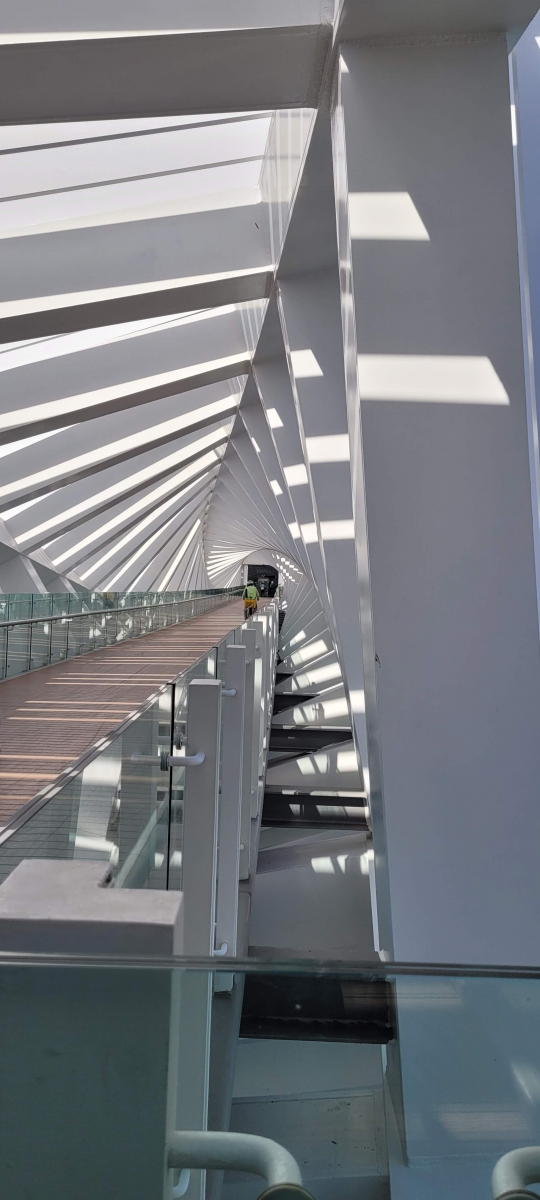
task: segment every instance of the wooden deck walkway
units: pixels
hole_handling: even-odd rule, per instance
[[[5,825],[16,812],[71,763],[75,761],[99,739],[109,734],[160,685],[196,661],[244,619],[242,601],[235,601],[178,625],[115,646],[0,682],[0,826]]]

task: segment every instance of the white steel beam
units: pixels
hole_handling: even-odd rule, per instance
[[[221,786],[219,811],[218,880],[216,923],[216,945],[219,950],[226,943],[228,956],[237,956],[238,891],[240,863],[243,758],[244,746],[243,741],[246,671],[246,647],[239,645],[229,645],[225,652],[225,689],[223,696],[222,736],[223,740]]]
[[[127,322],[262,299],[269,295],[272,278],[271,270],[263,268],[241,270],[184,279],[168,279],[136,285],[125,285],[89,291],[36,297],[0,302],[0,344],[26,339],[46,337]]]
[[[42,404],[33,405],[0,415],[0,445],[64,427],[70,424],[91,420],[189,391],[246,374],[250,371],[250,357],[241,353],[206,363],[201,363],[87,392]]]
[[[329,24],[281,28],[147,34],[136,36],[55,36],[0,45],[0,123],[61,122],[171,115],[253,111],[280,108],[312,107],[316,104],[331,33]]]

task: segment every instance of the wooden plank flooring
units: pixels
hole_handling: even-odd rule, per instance
[[[99,739],[109,734],[161,684],[177,675],[208,651],[231,630],[243,622],[243,604],[236,601],[168,629],[8,680],[0,681],[0,826],[5,825],[15,813],[72,762],[76,760]]]

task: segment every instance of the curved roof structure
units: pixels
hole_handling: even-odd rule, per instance
[[[253,464],[241,464],[244,424],[238,415],[251,369],[255,338],[273,283],[287,217],[313,119],[329,37],[328,15],[317,1],[301,0],[292,24],[285,5],[250,4],[248,23],[242,2],[227,5],[227,29],[212,2],[197,6],[196,29],[191,4],[160,5],[159,25],[149,29],[145,5],[68,6],[49,0],[44,5],[5,6],[0,24],[0,378],[0,548],[3,591],[87,589],[176,589],[210,586],[237,579],[244,554],[262,542],[290,556],[295,548],[288,529],[272,533],[280,512],[270,489],[272,513],[240,521],[233,550],[212,543],[214,525],[226,519],[230,480],[253,494]],[[279,229],[273,228],[271,196],[279,192]],[[285,173],[276,137],[285,136]],[[246,512],[240,492],[230,503]]]

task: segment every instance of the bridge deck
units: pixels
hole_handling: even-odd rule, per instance
[[[0,825],[4,825],[25,804],[72,762],[76,760],[100,738],[108,735],[161,684],[195,662],[244,619],[242,602],[234,602],[175,626],[99,651],[0,682]]]

